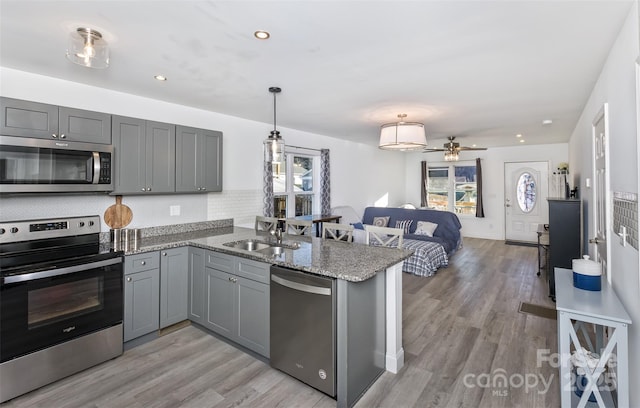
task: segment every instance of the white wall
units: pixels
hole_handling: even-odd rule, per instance
[[[223,192],[197,195],[129,196],[122,201],[132,208],[134,216],[131,227],[155,226],[212,219],[246,217],[252,213],[261,213],[261,201],[256,203],[255,197],[262,197],[262,143],[271,130],[272,124],[257,122],[142,97],[0,67],[1,96],[16,98],[134,117],[223,131]],[[332,205],[351,205],[361,212],[367,206],[386,196],[391,204],[404,202],[404,157],[401,153],[381,151],[375,147],[340,140],[340,135],[330,137],[280,127],[286,143],[299,146],[330,149]],[[7,220],[90,214],[102,215],[108,206],[114,203],[114,197],[102,195],[76,195],[72,196],[52,196],[0,197],[0,219]],[[169,216],[169,205],[181,205],[181,216]],[[271,109],[269,98],[265,95],[265,109]],[[234,206],[240,199],[244,206]]]
[[[574,174],[575,180],[584,188],[585,179],[593,176],[591,138],[592,122],[605,102],[609,105],[610,179],[610,191],[638,193],[638,118],[640,106],[636,102],[636,84],[635,61],[640,55],[640,18],[637,1],[636,1],[609,54],[571,138],[569,146],[570,167],[579,170]],[[639,273],[640,267],[639,252],[630,246],[623,247],[610,230],[611,252],[609,257],[612,285],[634,323],[629,327],[630,371],[630,406],[640,407],[640,319],[640,290]],[[593,210],[593,202],[590,189],[583,197],[588,212],[585,225],[587,236],[594,236]],[[593,251],[592,245],[589,245],[589,252]]]
[[[490,148],[485,151],[463,152],[459,164],[475,165],[475,158],[481,158],[483,181],[483,201],[485,217],[480,219],[470,215],[459,215],[460,220],[463,226],[462,231],[463,236],[501,240],[505,239],[505,212],[504,201],[505,197],[504,184],[504,163],[509,162],[541,161],[550,162],[550,172],[557,168],[558,163],[568,161],[568,144],[563,143],[559,144],[549,144]],[[412,153],[407,156],[406,169],[407,176],[406,193],[407,201],[419,207],[420,201],[421,168],[420,161],[425,160],[430,164],[444,164],[442,151],[432,153]]]

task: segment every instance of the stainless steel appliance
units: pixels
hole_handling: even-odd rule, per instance
[[[335,296],[336,280],[276,266],[271,266],[270,300],[270,365],[335,398],[336,394],[336,300]]]
[[[94,192],[113,191],[112,165],[113,147],[109,145],[66,141],[6,136],[0,136],[0,193],[78,192]]]
[[[0,379],[0,403],[7,400],[122,354],[123,350],[123,253],[101,247],[99,240],[100,216],[88,216],[39,220],[0,223]]]

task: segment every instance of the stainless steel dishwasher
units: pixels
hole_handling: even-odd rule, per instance
[[[333,397],[336,397],[336,303],[335,296],[336,280],[276,266],[272,266],[270,288],[270,365]]]

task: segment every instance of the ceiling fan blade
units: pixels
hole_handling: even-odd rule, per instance
[[[427,148],[421,151],[424,153],[429,152],[440,152],[448,150],[449,149],[437,148]]]
[[[487,150],[487,148],[481,148],[475,147],[477,148],[471,147],[459,147],[458,150],[475,151],[483,150]]]

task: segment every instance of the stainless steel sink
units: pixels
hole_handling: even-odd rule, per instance
[[[281,255],[284,251],[285,248],[281,246],[272,246],[267,248],[256,251],[271,256],[276,256]]]
[[[245,240],[225,243],[223,245],[234,248],[248,251],[257,252],[271,256],[277,256],[283,254],[285,249],[298,249],[300,244],[294,243],[282,243],[268,242],[252,239]]]
[[[240,241],[225,243],[223,245],[239,249],[250,251],[257,251],[273,247],[271,244],[265,242],[253,240],[244,240]]]

